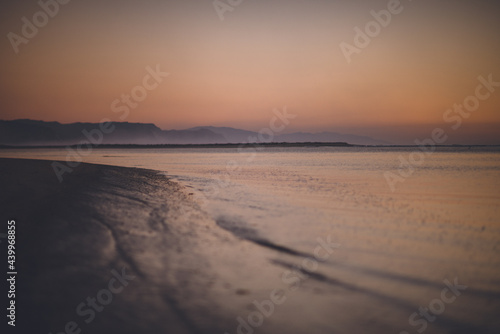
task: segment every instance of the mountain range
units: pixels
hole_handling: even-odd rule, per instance
[[[163,130],[153,124],[121,122],[113,122],[108,125],[114,129],[108,133],[103,135],[101,144],[133,144],[144,145],[167,144],[216,144],[239,143],[249,143],[269,141],[269,136],[265,134],[259,136],[258,132],[244,130],[228,127],[201,126],[182,130]],[[0,122],[0,145],[23,146],[44,146],[73,145],[84,141],[89,142],[88,137],[84,134],[101,132],[99,123],[80,123],[62,124],[58,122],[49,122],[24,119]],[[364,136],[331,132],[310,133],[302,132],[285,134],[277,134],[272,138],[271,142],[344,142],[357,145],[385,145],[390,143]]]

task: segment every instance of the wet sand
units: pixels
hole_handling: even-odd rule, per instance
[[[48,161],[13,159],[0,159],[0,174],[2,178],[2,210],[7,219],[15,219],[17,228],[18,302],[16,332],[35,331],[41,333],[63,333],[66,326],[82,333],[211,333],[236,332],[238,312],[245,312],[251,295],[267,295],[268,291],[252,291],[252,287],[262,288],[270,282],[270,277],[279,277],[279,271],[265,270],[272,265],[258,261],[260,250],[252,251],[252,261],[244,265],[244,258],[255,246],[242,244],[241,240],[217,226],[215,222],[208,218],[179,186],[157,172],[148,170],[83,164],[59,183]],[[102,289],[116,291],[110,294]]]
[[[409,328],[408,317],[420,307],[408,299],[393,296],[402,285],[410,286],[409,291],[433,290],[429,295],[439,298],[444,284],[389,275],[383,270],[359,270],[358,275],[369,279],[373,284],[345,280],[331,275],[331,271],[353,270],[342,266],[336,259],[337,245],[323,238],[314,249],[295,249],[268,239],[231,221],[215,221],[199,208],[187,189],[169,180],[162,174],[152,170],[83,164],[59,183],[48,160],[0,159],[0,173],[2,188],[0,200],[4,220],[15,219],[17,228],[17,259],[18,271],[16,332],[57,333],[61,332],[108,333],[398,333]],[[497,333],[500,325],[496,317],[499,306],[499,292],[469,287],[458,296],[460,303],[446,305],[446,312],[429,324],[428,333]]]

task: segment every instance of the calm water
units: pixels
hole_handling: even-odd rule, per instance
[[[456,277],[472,291],[500,293],[500,152],[499,148],[467,149],[441,149],[425,157],[425,161],[420,165],[413,165],[413,172],[396,184],[395,191],[391,189],[383,173],[390,172],[397,173],[401,157],[408,160],[412,150],[396,149],[328,148],[268,148],[260,152],[242,151],[231,149],[146,149],[95,150],[85,158],[85,162],[155,169],[162,171],[187,187],[187,192],[224,227],[241,234],[252,233],[281,245],[309,253],[313,250],[318,238],[328,236],[341,245],[338,253],[324,270],[327,275],[414,305],[423,305],[439,295],[443,280]],[[65,160],[66,151],[52,149],[35,151],[13,150],[0,151],[1,157],[24,157],[57,160]],[[477,319],[487,306],[479,303],[474,312],[470,311],[471,296],[468,305],[456,306],[454,317],[462,319]]]

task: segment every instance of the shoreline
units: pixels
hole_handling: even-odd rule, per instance
[[[332,245],[326,235],[317,235],[322,241],[310,248],[272,237],[258,230],[245,229],[244,222],[230,216],[213,218],[201,209],[185,187],[158,171],[146,169],[82,163],[59,184],[51,166],[52,160],[14,159],[0,158],[1,203],[5,220],[16,219],[16,259],[18,267],[16,332],[61,333],[67,328],[81,329],[83,333],[236,333],[243,328],[243,333],[304,333],[312,330],[316,333],[354,333],[370,331],[375,334],[408,330],[408,318],[422,303],[419,296],[428,304],[427,296],[438,296],[445,285],[427,277],[405,276],[382,266],[362,267],[342,259],[348,254],[343,247],[329,258],[319,261],[315,256],[318,245]],[[460,297],[460,301],[434,322],[435,333],[491,333],[482,320],[499,329],[493,310],[498,308],[500,293],[491,284],[486,291],[471,285]],[[466,305],[476,305],[474,312]],[[345,244],[352,241],[344,235]],[[332,241],[340,239],[332,234]]]
[[[178,185],[159,173],[151,170],[88,164],[83,163],[60,184],[54,176],[49,161],[21,159],[0,159],[0,173],[3,187],[1,202],[7,209],[4,213],[6,219],[15,219],[17,227],[18,302],[16,330],[35,330],[42,333],[60,333],[69,322],[86,333],[153,333],[164,332],[187,333],[212,333],[221,330],[214,319],[220,320],[221,316],[207,312],[201,331],[200,320],[194,321],[192,317],[198,317],[200,305],[212,302],[203,298],[209,283],[206,277],[197,277],[188,271],[209,266],[200,255],[199,241],[194,231],[211,222],[187,197]],[[122,273],[124,277],[135,277],[122,292],[112,295],[113,299],[109,305],[99,304],[99,297],[106,303],[105,296],[98,293],[107,286],[116,273]],[[91,305],[87,305],[88,296],[97,296],[96,309],[93,313]],[[192,254],[177,254],[190,249]],[[189,222],[184,219],[189,211]],[[184,303],[187,294],[190,300]]]
[[[240,237],[222,227],[199,208],[182,186],[170,180],[160,172],[153,170],[82,163],[60,184],[54,174],[49,160],[15,159],[0,158],[0,180],[3,186],[0,201],[5,208],[4,219],[14,219],[16,223],[16,258],[18,269],[16,323],[14,333],[32,331],[44,333],[63,333],[66,327],[92,334],[109,333],[236,333],[239,325],[236,318],[244,317],[256,307],[251,302],[269,299],[275,290],[282,287],[281,276],[284,269],[270,261],[270,255],[279,259],[274,253],[283,253],[284,260],[294,256]],[[282,330],[299,333],[303,328],[294,329],[300,319],[290,322],[289,315],[297,305],[291,303],[265,321],[267,326],[259,328],[259,333],[273,333]],[[106,290],[118,289],[113,279],[119,277],[132,277],[119,293],[106,295]]]
[[[266,147],[279,148],[326,147],[365,148],[372,148],[376,149],[383,148],[419,148],[422,146],[416,145],[365,145],[351,144],[343,142],[300,142],[298,143],[239,143],[217,144],[153,144],[149,145],[133,144],[105,144],[95,145],[93,149],[167,149],[190,148],[246,148],[257,147],[268,148]],[[0,149],[52,149],[77,148],[78,145],[73,144],[71,145],[52,145],[42,146],[22,145],[18,146],[6,145],[0,145]],[[493,145],[461,144],[439,145],[432,145],[436,148],[495,148],[500,147],[500,144]]]

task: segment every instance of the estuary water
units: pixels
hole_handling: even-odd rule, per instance
[[[243,239],[262,241],[275,248],[302,254],[311,254],[321,237],[339,244],[338,251],[321,266],[318,281],[343,283],[345,289],[359,292],[362,296],[350,299],[344,306],[354,314],[369,314],[371,318],[398,317],[406,327],[400,328],[412,333],[421,328],[407,320],[413,311],[437,298],[446,284],[454,281],[468,288],[436,321],[434,333],[447,333],[449,328],[459,328],[469,325],[500,329],[496,315],[500,309],[500,147],[475,147],[439,148],[430,154],[424,154],[416,148],[362,148],[309,147],[305,148],[266,148],[262,150],[225,148],[195,149],[97,149],[83,158],[84,162],[159,170],[185,187],[185,191],[224,229]],[[64,149],[19,150],[0,150],[0,156],[65,161],[67,153]],[[328,300],[317,301],[315,317],[327,317]],[[335,288],[319,290],[335,299],[343,295]]]

